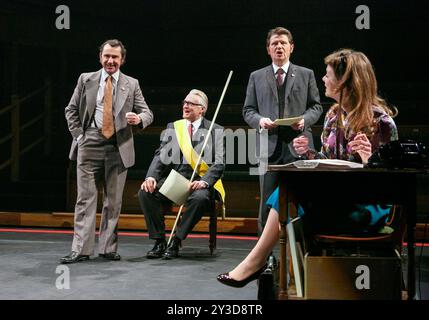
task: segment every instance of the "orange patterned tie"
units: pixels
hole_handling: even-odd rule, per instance
[[[114,132],[114,128],[112,110],[112,96],[113,92],[112,87],[112,76],[109,75],[106,80],[106,82],[104,91],[103,114],[103,120],[102,133],[105,138],[108,139],[113,136]]]

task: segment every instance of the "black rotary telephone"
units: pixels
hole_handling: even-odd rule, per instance
[[[422,143],[411,140],[406,140],[400,141],[398,140],[389,142],[381,146],[378,151],[372,154],[368,161],[367,167],[374,168],[428,168],[428,150]]]

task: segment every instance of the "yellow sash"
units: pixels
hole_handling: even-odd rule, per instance
[[[186,120],[182,119],[174,122],[175,131],[179,146],[186,160],[191,166],[194,170],[199,156],[193,148],[190,137],[188,131],[186,127]],[[225,203],[225,191],[221,179],[219,179],[214,185],[215,190],[218,191],[222,199],[223,203]],[[199,167],[196,172],[200,177],[203,177],[209,168],[207,164],[201,159]]]

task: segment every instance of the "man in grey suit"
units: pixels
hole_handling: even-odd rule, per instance
[[[73,160],[77,160],[77,199],[75,207],[74,228],[74,235],[71,253],[60,260],[61,263],[73,263],[87,260],[94,252],[97,200],[97,183],[103,180],[104,194],[98,248],[99,256],[108,260],[120,260],[120,256],[117,252],[118,243],[117,228],[122,202],[122,197],[128,168],[134,165],[135,159],[132,125],[143,129],[152,123],[153,115],[146,103],[137,80],[120,72],[120,66],[125,62],[126,52],[125,48],[119,40],[114,39],[104,42],[100,47],[99,59],[103,69],[95,72],[81,74],[76,87],[69,103],[65,110],[68,127],[73,139],[69,157]]]
[[[201,218],[204,213],[210,209],[216,196],[223,200],[224,192],[221,180],[225,167],[224,160],[223,128],[215,123],[206,147],[203,159],[207,165],[205,173],[198,171],[190,187],[192,191],[185,203],[186,211],[183,215],[177,230],[168,247],[166,246],[164,217],[160,207],[170,205],[171,201],[158,191],[161,187],[172,169],[176,171],[186,178],[190,179],[198,157],[203,145],[204,138],[208,132],[211,122],[204,118],[208,105],[208,98],[201,90],[192,89],[183,102],[183,119],[167,125],[167,129],[162,132],[160,147],[155,151],[155,155],[148,170],[146,177],[139,191],[139,198],[149,232],[149,237],[155,241],[154,248],[147,253],[147,258],[152,259],[160,258],[171,259],[178,257],[180,244]],[[191,149],[196,150],[193,158],[189,156]],[[190,141],[187,149],[185,141]],[[178,140],[185,135],[187,139]]]
[[[244,119],[250,127],[257,129],[258,134],[263,130],[268,130],[268,164],[285,164],[293,161],[298,157],[292,146],[292,140],[299,135],[306,135],[309,139],[309,144],[313,145],[311,126],[317,122],[322,112],[318,90],[313,70],[292,64],[289,59],[294,47],[293,37],[290,31],[280,26],[268,32],[266,43],[268,54],[271,58],[273,64],[251,73],[247,89],[243,112]],[[268,172],[260,176],[260,201],[258,227],[260,233],[265,224],[268,211],[265,202],[278,185],[278,173]],[[303,116],[302,120],[289,127],[274,125],[274,119],[294,117]],[[260,154],[260,146],[257,144],[257,153]]]

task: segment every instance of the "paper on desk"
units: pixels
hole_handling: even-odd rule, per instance
[[[293,124],[298,122],[303,119],[303,116],[298,116],[300,117],[295,117],[280,119],[276,119],[274,122],[274,124],[281,126],[289,126]]]
[[[298,168],[354,168],[363,168],[363,164],[354,162],[336,159],[315,159],[313,160],[299,160],[288,164],[285,166],[291,167],[289,166],[294,166]]]
[[[172,169],[169,175],[161,187],[159,191],[162,194],[179,206],[184,204],[190,193],[190,181],[173,169]]]

